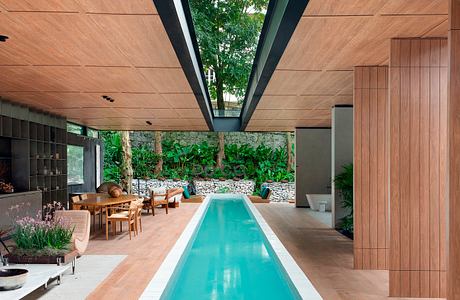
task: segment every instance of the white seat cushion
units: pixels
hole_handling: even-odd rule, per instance
[[[180,201],[182,197],[182,194],[179,194],[175,195],[173,197],[169,198],[169,203],[177,202],[181,202]]]
[[[121,212],[115,213],[110,215],[109,218],[113,217],[114,218],[124,218],[128,217],[128,211],[123,211]]]
[[[153,192],[154,195],[154,200],[163,200],[167,197],[165,196],[166,192],[167,192],[165,187],[158,187],[160,188],[156,188],[150,189],[150,192]],[[164,195],[162,196],[155,196],[156,195]]]

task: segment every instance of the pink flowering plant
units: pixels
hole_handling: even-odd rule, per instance
[[[70,249],[70,248],[74,227],[60,219],[53,218],[54,210],[63,208],[56,203],[47,205],[44,209],[45,214],[43,219],[41,210],[36,217],[24,217],[16,220],[13,231],[12,237],[16,244],[16,248],[14,252],[17,255],[23,255],[46,256],[59,255],[67,253]]]

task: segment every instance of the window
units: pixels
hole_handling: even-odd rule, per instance
[[[82,146],[67,145],[67,153],[68,175],[68,185],[82,184],[84,183],[83,170],[84,154],[84,150]]]
[[[83,127],[79,125],[72,123],[67,123],[67,130],[68,132],[80,135],[84,134],[83,133]]]
[[[98,138],[98,131],[94,129],[90,128],[87,128],[87,136],[93,138]]]

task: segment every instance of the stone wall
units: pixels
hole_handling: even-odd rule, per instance
[[[276,149],[282,147],[286,147],[287,143],[287,135],[283,132],[268,133],[250,132],[225,132],[225,143],[228,144],[238,144],[236,145],[250,144],[251,146],[256,147],[263,144],[273,149]],[[172,132],[166,131],[163,134],[163,140],[173,140],[183,145],[195,144],[199,144],[205,141],[210,145],[217,146],[218,140],[217,132],[180,132],[176,131]],[[133,148],[144,145],[154,148],[154,133],[150,131],[136,131],[130,133]],[[295,133],[291,133],[292,137]]]
[[[190,192],[199,195],[206,195],[214,193],[237,193],[249,195],[254,194],[255,182],[251,180],[239,180],[241,181],[228,180],[222,181],[213,179],[208,181],[202,180],[196,180],[192,182],[183,180],[179,181],[167,180],[162,181],[155,179],[146,180],[142,179],[133,179],[133,193],[145,196],[149,195],[149,189],[153,188],[164,187],[167,189],[179,187],[188,186]],[[273,202],[286,202],[295,199],[295,182],[284,183],[278,182],[274,182],[272,183],[263,183],[262,186],[266,186],[273,191],[269,199]]]
[[[264,183],[263,182],[262,187],[269,187],[272,192],[270,198],[271,202],[286,202],[289,200],[295,200],[295,183],[293,182],[285,183],[277,182],[273,182],[271,183]]]
[[[148,197],[149,195],[149,189],[153,188],[164,187],[167,189],[181,187],[190,185],[189,184],[189,182],[184,180],[177,181],[169,180],[170,179],[166,180],[163,181],[155,179],[146,180],[142,179],[134,179],[132,185],[132,190],[133,194],[136,194]]]
[[[207,181],[201,180],[197,180],[193,182],[195,189],[197,195],[207,195],[213,193],[237,193],[249,195],[253,194],[255,183],[251,180],[239,180],[241,181],[227,180],[223,181],[217,180],[211,180]]]

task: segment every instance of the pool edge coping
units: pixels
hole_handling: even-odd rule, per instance
[[[202,219],[202,218],[208,207],[211,195],[207,195],[188,223],[178,239],[165,258],[157,271],[144,290],[140,298],[138,299],[160,299],[179,262],[196,230]]]
[[[166,288],[168,283],[172,276],[189,243],[202,219],[204,214],[207,210],[210,200],[215,194],[209,194],[203,201],[188,223],[178,239],[165,258],[157,271],[144,290],[139,299],[147,300],[160,299]],[[260,213],[255,206],[250,200],[247,195],[241,194],[227,194],[233,197],[237,196],[242,198],[258,223],[266,238],[296,289],[302,299],[322,300],[322,298],[311,282],[295,261]]]

